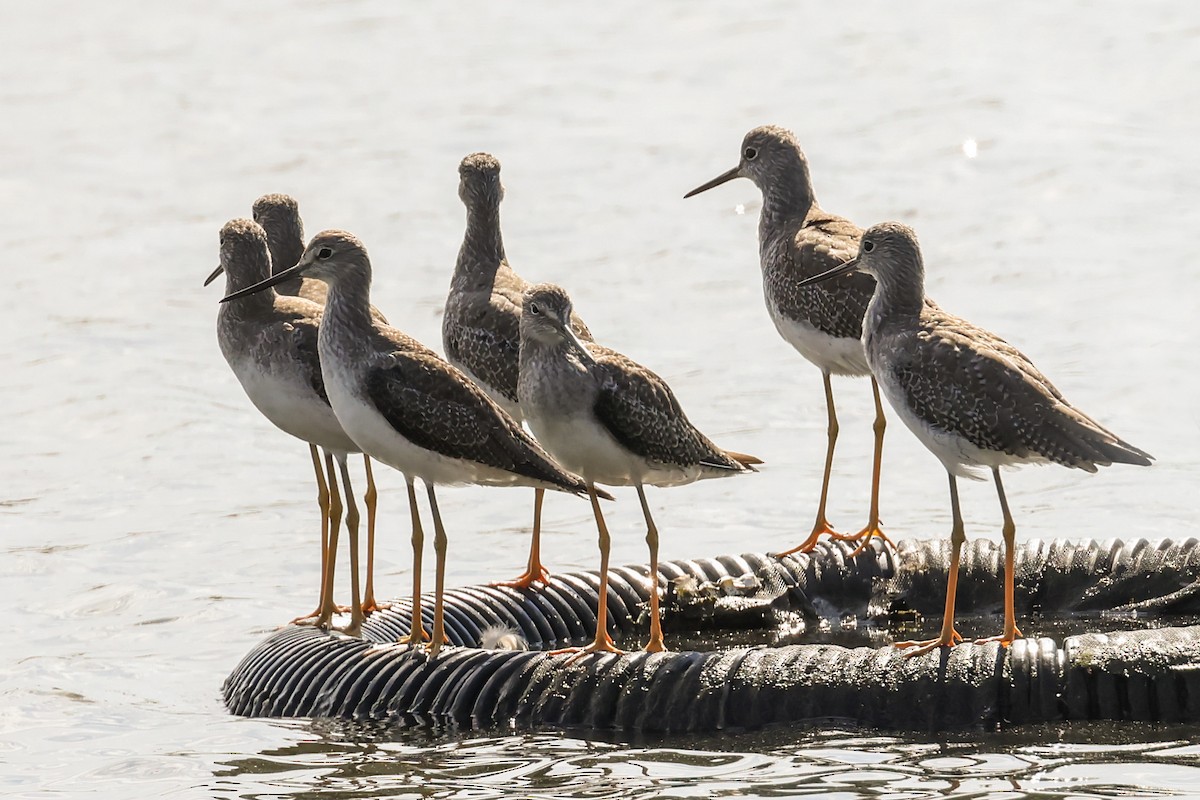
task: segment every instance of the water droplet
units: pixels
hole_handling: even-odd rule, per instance
[[[735,207],[735,213],[738,215],[744,215],[746,209],[744,204],[739,203]]]
[[[968,159],[972,159],[976,157],[978,152],[978,144],[976,140],[972,138],[968,138],[962,142],[962,150],[964,154]]]

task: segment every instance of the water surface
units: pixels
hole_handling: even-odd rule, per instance
[[[768,121],[796,129],[807,150],[821,203],[864,224],[896,218],[916,226],[925,251],[931,296],[1025,349],[1075,403],[1160,459],[1154,469],[1025,470],[1005,480],[1022,537],[1184,537],[1196,535],[1194,486],[1200,470],[1195,232],[1200,226],[1200,11],[1188,3],[809,6],[772,0],[733,10],[711,4],[614,2],[595,12],[536,3],[423,7],[364,0],[339,4],[215,2],[188,7],[125,0],[104,4],[43,3],[10,10],[0,40],[0,192],[7,263],[0,345],[2,579],[10,615],[0,642],[0,792],[23,796],[685,797],[756,796],[1090,796],[1200,794],[1195,730],[1141,726],[1056,726],[933,737],[812,729],[649,742],[582,740],[577,733],[416,732],[228,718],[219,702],[219,684],[241,655],[277,624],[311,607],[317,592],[315,510],[306,448],[276,431],[249,406],[215,346],[216,287],[200,288],[216,260],[217,229],[266,191],[298,196],[310,232],[344,226],[364,238],[375,261],[375,302],[400,326],[433,346],[463,222],[455,167],[465,153],[488,149],[504,163],[507,252],[523,275],[568,285],[595,334],[668,378],[694,422],[720,442],[768,461],[761,475],[652,493],[665,559],[792,546],[807,531],[819,484],[825,423],[819,376],[776,336],[762,306],[755,247],[757,192],[743,180],[684,202],[681,194],[734,164],[743,132]],[[443,493],[453,585],[516,575],[524,558],[527,492],[461,489]],[[882,505],[887,530],[901,537],[943,536],[950,526],[944,476],[937,463],[896,424],[888,437]],[[865,382],[836,382],[842,430],[829,513],[839,527],[858,527],[866,516],[872,411]],[[593,568],[596,552],[587,504],[559,496],[547,502],[546,559],[553,569]],[[410,580],[402,481],[381,470],[380,591],[399,595]],[[644,560],[638,504],[625,498],[609,512],[617,563]],[[962,487],[969,536],[998,536],[999,512],[990,486]]]

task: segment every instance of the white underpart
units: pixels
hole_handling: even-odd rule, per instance
[[[821,369],[837,375],[862,376],[870,373],[863,345],[860,340],[846,337],[833,337],[804,322],[785,317],[768,296],[766,302],[769,313],[781,337],[797,350],[803,357]]]
[[[281,430],[307,442],[339,453],[358,452],[359,448],[343,429],[330,406],[323,401],[309,383],[300,375],[277,365],[264,369],[252,359],[235,356],[229,363],[247,395],[258,410]]]
[[[688,484],[702,478],[738,474],[733,470],[723,470],[698,466],[685,467],[650,461],[627,450],[589,412],[566,416],[542,416],[535,405],[529,411],[526,421],[535,437],[564,468],[578,474],[589,482],[615,486],[650,485],[664,487]]]

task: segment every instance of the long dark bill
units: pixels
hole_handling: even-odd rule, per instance
[[[854,270],[858,265],[858,259],[855,258],[840,265],[817,275],[806,278],[800,281],[795,285],[802,287],[821,282],[845,274]]]
[[[224,267],[219,265],[206,279],[203,285],[207,286],[211,283],[220,275],[224,272]]]
[[[265,280],[246,288],[236,291],[221,299],[220,303],[223,303],[258,292],[298,276],[301,274],[301,266],[297,265],[273,275]]]
[[[688,198],[730,181],[740,176],[740,165],[728,171],[692,190],[684,195],[684,199]]]

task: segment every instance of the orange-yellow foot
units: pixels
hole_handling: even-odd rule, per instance
[[[383,603],[373,600],[364,601],[362,605],[362,611],[365,616],[375,612],[389,609],[392,607],[392,603],[382,602]]]
[[[817,520],[811,533],[805,541],[798,546],[782,552],[771,554],[774,558],[780,558],[791,555],[798,554],[805,554],[810,552],[814,549],[822,535],[829,535],[833,537],[841,537],[823,517]]]
[[[549,655],[558,655],[571,654],[564,664],[568,665],[589,654],[596,653],[610,653],[622,655],[626,652],[616,647],[614,642],[606,631],[602,638],[598,637],[595,641],[584,647],[572,647],[551,651]]]
[[[1003,633],[995,636],[977,639],[975,640],[974,644],[985,644],[993,642],[999,642],[1002,646],[1007,647],[1011,645],[1015,640],[1023,638],[1021,631],[1014,626],[1011,631],[1006,631]]]
[[[831,533],[831,538],[840,541],[846,541],[859,542],[858,547],[850,553],[848,557],[852,558],[856,556],[868,547],[872,539],[878,537],[889,547],[895,550],[895,545],[879,526],[879,524],[867,526],[855,534],[849,534]]]
[[[294,625],[311,626],[319,626],[321,623],[320,619],[321,614],[320,608],[307,615],[301,615],[291,620],[288,624]],[[335,613],[340,614],[350,612],[350,606],[335,606]]]
[[[512,580],[494,582],[488,585],[495,587],[504,587],[524,589],[531,588],[533,584],[538,583],[546,584],[549,580],[551,574],[543,565],[539,564],[534,568],[528,569],[518,577]]]
[[[398,640],[398,644],[419,647],[432,640],[432,634],[421,626],[413,629],[409,635],[405,636]],[[446,639],[447,644],[449,639]]]
[[[923,641],[908,641],[898,642],[893,645],[898,649],[917,648],[904,654],[907,659],[919,656],[942,647],[952,647],[964,641],[957,631],[950,629],[948,636],[945,632],[940,638]]]
[[[663,640],[660,636],[659,638],[652,638],[645,646],[643,651],[652,653],[659,652],[667,652],[668,650],[665,645]]]

